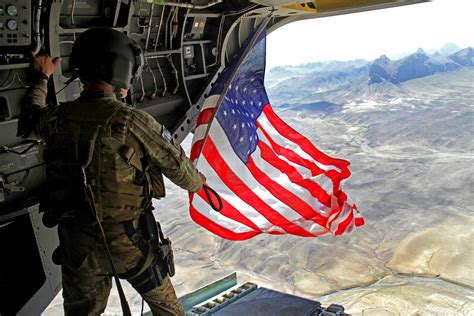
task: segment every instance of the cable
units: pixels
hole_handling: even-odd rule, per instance
[[[74,17],[74,13],[76,5],[76,0],[73,0],[71,7],[71,14],[70,12],[71,24],[74,25],[75,25]]]
[[[152,24],[153,15],[154,7],[154,3],[152,3],[150,7],[150,11],[148,27],[146,40],[145,45],[145,51],[149,50],[148,49],[148,47],[150,36]]]
[[[32,54],[35,55],[38,53],[43,45],[42,33],[40,29],[41,25],[42,6],[43,2],[42,0],[38,0],[36,4],[36,9],[34,15],[33,32],[35,40],[35,47],[32,51]]]
[[[213,0],[215,1],[210,1],[210,2],[204,5],[199,5],[184,3],[179,3],[167,1],[164,2],[164,5],[167,5],[181,8],[194,9],[204,9],[213,6],[222,2],[224,0]]]
[[[175,81],[176,86],[175,87],[172,92],[173,95],[176,94],[179,89],[180,86],[179,81],[178,73],[176,68],[172,60],[171,55],[168,55],[167,58],[172,68],[172,74],[174,75]]]
[[[21,151],[17,151],[10,147],[6,146],[0,147],[0,152],[1,154],[8,153],[13,153],[17,155],[22,155],[26,153],[37,145],[41,143],[40,142],[36,140],[28,140],[23,142],[19,145],[31,143],[30,144],[28,147]]]
[[[152,69],[148,63],[147,62],[147,66],[146,70],[151,74],[152,78],[152,79],[154,90],[153,94],[149,97],[154,100],[158,91],[158,88],[155,75]]]
[[[155,39],[154,48],[155,52],[157,50],[157,46],[159,41],[159,37],[161,32],[161,28],[164,15],[165,10],[165,6],[163,6],[162,9],[159,25],[157,30],[157,34]]]
[[[162,78],[164,88],[163,86],[163,89],[162,96],[166,96],[165,95],[167,91],[167,85],[166,80],[162,71],[160,64],[158,60],[158,58],[155,59],[155,60],[159,71]]]

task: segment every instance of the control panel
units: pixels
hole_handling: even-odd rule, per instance
[[[11,46],[25,46],[30,44],[32,40],[32,8],[31,1],[19,0],[10,0],[8,1],[0,0],[0,47]]]

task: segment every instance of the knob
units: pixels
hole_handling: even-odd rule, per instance
[[[15,20],[12,19],[8,20],[6,24],[7,28],[7,29],[12,30],[17,30],[18,26],[18,22]]]

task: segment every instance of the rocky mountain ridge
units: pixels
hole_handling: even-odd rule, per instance
[[[446,55],[455,48],[452,44],[447,46],[431,55],[421,49],[412,54],[398,60],[393,60],[384,54],[373,61],[360,60],[344,61],[320,62],[295,66],[284,66],[273,68],[266,73],[265,85],[273,106],[277,108],[287,108],[294,105],[315,104],[321,101],[325,101],[337,104],[343,104],[348,100],[360,100],[368,98],[395,99],[402,97],[408,97],[404,91],[404,83],[425,85],[423,79],[446,74],[454,74],[454,81],[472,79],[474,68],[474,52],[471,46]]]
[[[435,54],[431,56],[420,48],[415,53],[396,61],[390,60],[387,56],[383,55],[374,61],[369,69],[369,84],[381,83],[387,81],[397,84],[410,80],[429,76],[438,73],[454,71],[464,67],[469,67],[473,66],[474,58],[474,52],[472,48],[468,47],[443,58],[441,54]]]

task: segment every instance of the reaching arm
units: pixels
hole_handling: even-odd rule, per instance
[[[46,108],[47,83],[50,76],[54,71],[60,62],[60,58],[56,58],[53,60],[47,55],[32,56],[32,68],[33,66],[35,76],[33,77],[32,84],[27,90],[23,100],[21,114],[19,118],[17,136],[28,137],[31,132],[38,132],[38,125],[40,118],[40,114],[41,110]]]
[[[155,121],[153,117],[146,113],[138,110],[132,109],[130,118],[131,124],[130,128],[132,132],[144,146],[151,160],[151,167],[158,167],[164,175],[177,185],[186,190],[193,192],[201,190],[205,178],[194,166],[184,152],[180,145],[174,143],[170,134],[164,127]]]

